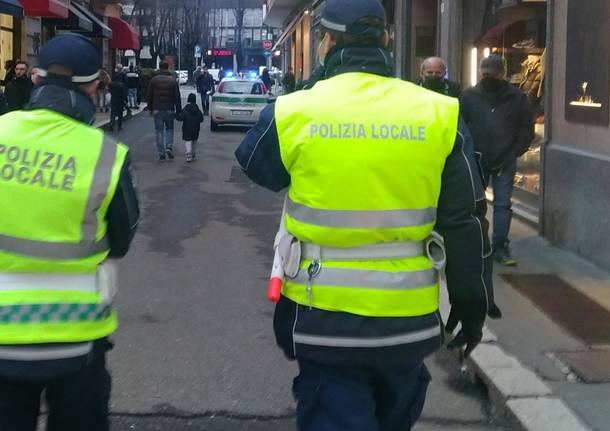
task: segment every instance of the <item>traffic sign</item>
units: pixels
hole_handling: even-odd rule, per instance
[[[201,58],[202,56],[202,51],[200,46],[198,45],[196,45],[194,49],[194,57],[197,58]]]
[[[273,44],[271,40],[264,40],[263,43],[263,48],[266,50],[271,50],[271,49],[273,46]]]
[[[263,55],[266,57],[271,57],[272,55],[272,54],[271,50],[267,49],[263,52]]]

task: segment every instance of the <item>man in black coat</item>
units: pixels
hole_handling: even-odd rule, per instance
[[[492,55],[482,60],[480,68],[482,79],[476,86],[463,91],[460,97],[462,115],[470,129],[476,150],[480,156],[486,182],[491,182],[494,193],[493,240],[495,260],[505,265],[514,266],[518,263],[511,256],[508,237],[512,215],[511,198],[516,169],[517,159],[527,151],[534,137],[533,114],[526,95],[505,80],[505,67],[503,58],[498,55]]]
[[[7,84],[5,90],[5,95],[9,111],[14,111],[24,109],[29,101],[32,90],[34,86],[31,80],[27,75],[28,67],[28,63],[19,60],[15,65],[14,69],[15,71],[15,78]]]
[[[210,73],[209,73],[207,68],[204,68],[203,72],[197,79],[197,90],[201,95],[203,115],[209,115],[209,96],[208,92],[213,92],[215,85],[214,79]]]
[[[118,124],[118,130],[122,130],[123,111],[127,104],[128,95],[127,88],[123,81],[123,77],[119,74],[116,74],[113,79],[109,87],[109,89],[111,96],[111,111],[109,129],[112,132],[116,120]]]
[[[447,68],[443,59],[439,57],[429,57],[422,62],[421,69],[421,76],[417,83],[418,85],[441,94],[452,97],[459,97],[461,90],[459,83],[446,79]]]

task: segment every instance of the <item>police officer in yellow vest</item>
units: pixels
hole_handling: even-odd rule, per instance
[[[439,308],[439,276],[435,267],[443,258],[439,235],[433,236],[433,229],[443,236],[446,250],[446,277],[452,309],[446,330],[451,333],[460,322],[461,328],[449,347],[464,348],[467,356],[479,342],[486,315],[501,316],[493,301],[490,249],[487,232],[485,195],[470,136],[459,118],[458,101],[393,77],[384,10],[378,0],[327,0],[321,23],[319,54],[324,66],[323,78],[309,89],[280,97],[263,111],[259,122],[249,133],[235,153],[240,164],[253,181],[276,192],[288,187],[284,219],[289,238],[287,252],[282,252],[285,276],[281,299],[276,307],[274,322],[276,339],[288,358],[297,360],[301,371],[292,388],[297,401],[297,424],[300,431],[403,431],[411,428],[421,413],[430,377],[422,360],[443,345],[444,333]]]
[[[0,116],[0,274],[0,431],[35,431],[37,427],[41,393],[45,391],[49,411],[47,431],[108,430],[108,403],[110,395],[110,377],[105,366],[105,355],[110,346],[107,338],[117,328],[117,318],[113,306],[113,298],[116,291],[116,276],[114,268],[107,259],[121,257],[127,252],[137,223],[139,209],[130,174],[127,147],[114,141],[90,126],[96,110],[93,101],[97,88],[102,55],[91,41],[77,34],[63,34],[50,40],[39,52],[39,73],[42,79],[32,94],[29,109]]]

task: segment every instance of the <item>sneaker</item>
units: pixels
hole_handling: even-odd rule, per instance
[[[189,153],[187,153],[185,159],[186,163],[190,163],[193,159],[191,154]]]
[[[159,155],[158,160],[160,162],[164,161],[166,160],[166,156],[164,155]]]
[[[174,159],[174,157],[173,150],[171,148],[167,148],[169,149],[166,149],[166,154],[169,160],[170,158],[170,160]]]
[[[512,256],[510,252],[511,251],[506,250],[501,253],[497,253],[495,257],[495,260],[502,265],[510,267],[514,267],[518,265],[518,262]]]

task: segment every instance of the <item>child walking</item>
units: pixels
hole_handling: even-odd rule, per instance
[[[196,160],[196,147],[200,132],[200,126],[203,121],[203,115],[196,103],[196,94],[190,93],[187,100],[188,102],[184,108],[177,116],[178,121],[182,121],[183,123],[182,128],[183,138],[185,146],[186,162],[189,163]]]

